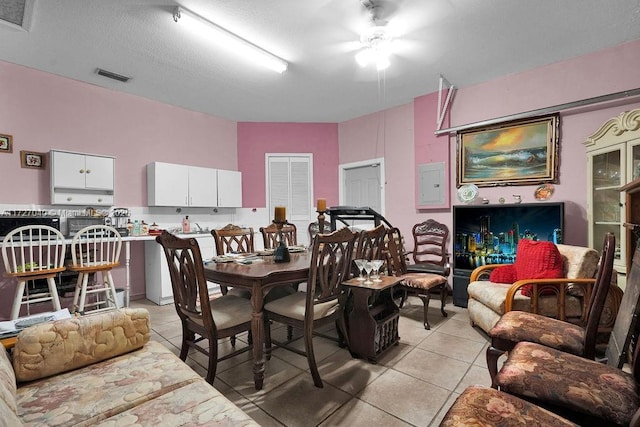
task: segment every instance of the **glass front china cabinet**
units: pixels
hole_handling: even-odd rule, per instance
[[[618,116],[609,120],[601,126],[599,130],[589,137],[585,142],[587,152],[588,172],[588,224],[589,246],[600,251],[606,233],[611,232],[616,236],[615,268],[618,273],[618,285],[624,290],[625,284],[627,257],[632,255],[627,245],[628,236],[624,223],[629,221],[638,223],[640,218],[626,218],[625,205],[625,194],[620,190],[624,185],[640,177],[640,108],[622,113]]]

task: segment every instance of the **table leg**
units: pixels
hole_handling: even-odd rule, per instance
[[[130,252],[130,241],[125,241],[125,281],[126,279],[125,288],[125,307],[129,307],[130,301],[130,260],[131,256]]]
[[[263,303],[264,297],[260,285],[254,285],[252,290],[251,301],[253,308],[252,323],[251,327],[252,331],[254,367],[253,368],[255,389],[260,391],[263,387],[265,364],[264,352],[263,350],[265,337],[264,326]]]

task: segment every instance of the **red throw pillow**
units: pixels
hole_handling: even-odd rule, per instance
[[[553,242],[543,241],[534,241],[527,239],[521,239],[518,244],[515,266],[516,274],[516,280],[550,278],[564,278],[563,260],[559,251]],[[521,288],[522,295],[531,296],[533,285],[526,285]],[[548,294],[553,294],[552,290],[545,293]]]
[[[495,268],[491,272],[489,280],[494,283],[502,283],[511,284],[516,281],[516,271],[514,265],[509,264]]]

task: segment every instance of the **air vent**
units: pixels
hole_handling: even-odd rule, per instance
[[[102,76],[122,82],[127,82],[132,78],[125,76],[121,75],[110,71],[99,68],[97,68],[96,71],[97,74]]]
[[[31,18],[33,11],[33,0],[2,0],[0,3],[0,23],[5,24],[11,27],[28,31],[30,30]]]

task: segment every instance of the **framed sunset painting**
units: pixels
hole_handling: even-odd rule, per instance
[[[544,183],[558,183],[559,121],[559,114],[516,120],[494,125],[468,129],[457,134],[457,185],[474,184],[480,187],[508,185],[528,185]]]

